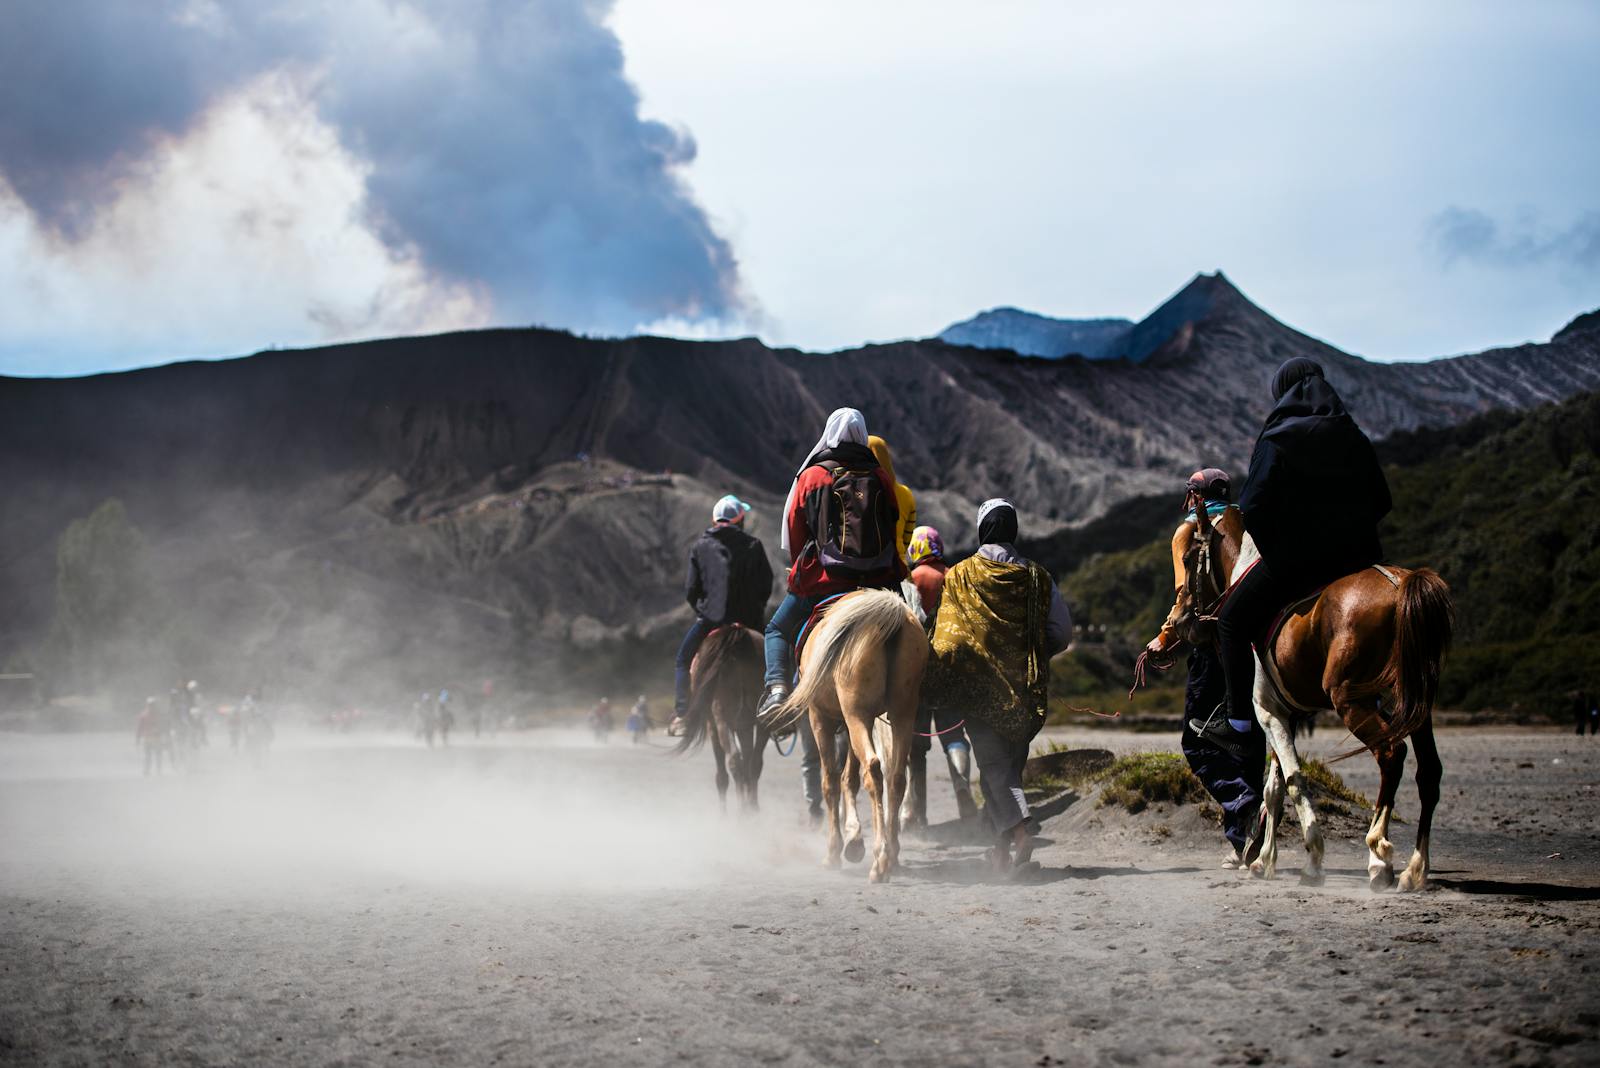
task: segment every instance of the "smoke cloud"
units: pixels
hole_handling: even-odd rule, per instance
[[[1461,262],[1472,262],[1501,267],[1514,267],[1548,263],[1590,271],[1600,269],[1600,212],[1587,212],[1565,230],[1550,231],[1540,226],[1534,217],[1522,217],[1507,225],[1482,211],[1451,206],[1432,217],[1427,225],[1427,243],[1447,268]]]
[[[610,3],[568,0],[356,0],[331,6],[284,0],[163,0],[137,5],[62,0],[48,4],[12,4],[0,11],[0,214],[26,215],[36,244],[81,275],[99,272],[110,228],[125,259],[131,232],[184,227],[170,215],[179,178],[256,162],[195,148],[216,143],[223,118],[244,111],[266,130],[261,167],[322,167],[357,180],[356,195],[305,207],[308,215],[332,211],[377,244],[380,263],[365,251],[363,265],[383,276],[333,310],[303,297],[305,322],[324,334],[424,321],[462,321],[539,322],[593,332],[623,332],[655,319],[736,320],[744,310],[733,253],[679,177],[697,150],[688,133],[640,117],[638,94],[625,76],[620,42],[606,23]],[[294,216],[292,196],[278,196],[269,235],[303,244],[319,240]],[[171,269],[182,250],[154,235],[140,271]],[[164,225],[133,226],[128,218],[158,201]],[[234,205],[261,242],[259,205]],[[13,232],[0,257],[17,257],[25,242]]]

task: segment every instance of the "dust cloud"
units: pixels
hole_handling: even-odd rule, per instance
[[[630,746],[623,734],[602,745],[582,730],[548,729],[455,740],[451,746],[427,748],[406,732],[372,732],[349,735],[293,727],[282,730],[261,767],[216,736],[182,769],[143,778],[132,735],[9,735],[0,740],[0,887],[9,892],[162,896],[177,899],[238,894],[308,908],[335,886],[344,891],[418,885],[599,893],[766,877],[790,864],[812,865],[816,844],[796,824],[798,780],[791,767],[767,780],[768,791],[783,795],[782,816],[723,817],[716,803],[708,752],[676,759],[661,738]]]

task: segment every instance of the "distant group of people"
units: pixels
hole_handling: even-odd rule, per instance
[[[412,709],[415,736],[422,740],[431,749],[437,742],[441,746],[448,746],[450,732],[456,724],[452,693],[447,687],[436,691],[422,691],[413,703]]]
[[[141,754],[144,776],[156,775],[194,759],[198,751],[209,745],[208,718],[197,679],[173,685],[164,706],[154,695],[146,698],[135,722],[135,742]],[[257,763],[262,759],[274,736],[274,725],[257,689],[246,694],[237,706],[217,708],[215,713],[226,721],[231,752],[246,751]]]
[[[633,745],[643,743],[651,727],[649,704],[646,695],[640,694],[623,723]],[[610,733],[615,726],[609,697],[602,697],[591,709],[586,719],[596,741],[603,744],[608,741]]]

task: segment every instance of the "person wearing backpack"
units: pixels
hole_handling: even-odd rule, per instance
[[[767,714],[786,700],[793,678],[793,641],[819,603],[830,596],[867,588],[896,588],[908,572],[896,540],[899,517],[895,486],[870,449],[864,416],[854,408],[839,408],[829,416],[822,435],[797,472],[785,505],[781,544],[791,559],[786,595],[765,628],[766,686],[757,715]]]

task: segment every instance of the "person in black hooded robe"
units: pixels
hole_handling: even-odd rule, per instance
[[[1272,390],[1275,403],[1256,442],[1248,475],[1239,498],[1245,528],[1254,540],[1261,557],[1232,587],[1218,615],[1218,646],[1228,690],[1228,722],[1237,743],[1253,744],[1252,767],[1262,767],[1261,734],[1253,731],[1253,642],[1260,640],[1276,614],[1296,600],[1345,575],[1381,561],[1377,524],[1392,506],[1389,490],[1374,448],[1347,411],[1317,362],[1300,356],[1285,362],[1273,377]]]

